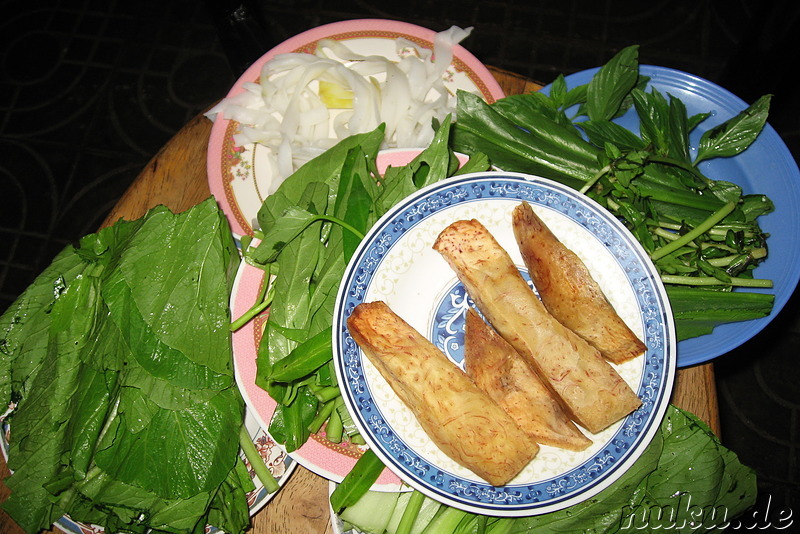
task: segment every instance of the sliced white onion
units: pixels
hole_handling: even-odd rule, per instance
[[[213,121],[218,115],[239,124],[233,140],[239,146],[257,144],[268,152],[259,156],[260,161],[269,160],[265,174],[271,174],[270,184],[259,184],[268,194],[273,192],[281,182],[303,164],[332,146],[340,139],[355,134],[372,131],[381,123],[387,125],[383,148],[410,148],[427,146],[433,137],[432,121],[455,113],[455,96],[445,87],[444,80],[453,57],[453,46],[468,36],[473,28],[462,29],[454,26],[435,35],[433,50],[423,48],[405,39],[396,39],[396,49],[400,59],[395,62],[381,56],[365,56],[352,51],[344,43],[329,39],[319,40],[315,54],[293,53],[279,54],[263,65],[258,83],[250,82],[243,84],[243,92],[224,99],[205,114]],[[352,93],[352,109],[329,109],[319,96],[319,81],[330,82]]]

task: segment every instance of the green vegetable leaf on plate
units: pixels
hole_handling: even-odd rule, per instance
[[[360,440],[354,425],[344,425],[350,416],[334,406],[336,400],[322,391],[338,391],[330,365],[332,354],[330,339],[334,302],[346,265],[363,237],[379,218],[405,197],[421,188],[463,171],[487,169],[489,161],[481,153],[462,165],[448,145],[451,125],[449,116],[438,126],[432,142],[406,165],[390,167],[380,176],[376,159],[383,139],[383,128],[346,138],[317,158],[310,161],[283,182],[274,194],[267,198],[259,211],[259,242],[244,251],[245,260],[254,265],[269,266],[270,310],[257,352],[256,384],[267,392],[278,403],[268,430],[290,453],[304,444],[312,432],[324,430],[338,441],[340,429],[351,442]],[[331,428],[324,428],[325,415],[330,418]]]
[[[636,85],[638,81],[638,46],[630,46],[625,48],[599,69],[598,73],[592,78],[587,88],[587,100],[586,107],[589,118],[595,120],[609,120],[617,115],[627,95]]]
[[[765,95],[760,98],[746,110],[733,118],[707,131],[702,135],[699,145],[695,165],[702,161],[716,157],[729,157],[737,155],[748,147],[757,137],[766,123],[771,97],[770,95]]]
[[[696,299],[676,298],[672,304],[679,341],[711,332],[716,325],[759,318],[769,315],[775,297],[771,293],[753,291],[745,288],[770,288],[773,281],[755,279],[752,272],[766,257],[768,235],[761,230],[757,218],[774,210],[772,202],[763,195],[745,195],[740,187],[730,182],[710,180],[698,165],[714,158],[733,157],[747,149],[757,138],[766,122],[770,98],[766,95],[729,120],[703,132],[693,161],[689,135],[711,112],[689,115],[683,101],[647,86],[648,78],[639,74],[637,45],[621,50],[584,85],[568,89],[563,76],[555,79],[549,95],[539,92],[507,97],[490,104],[462,91],[458,96],[457,116],[451,146],[458,152],[487,154],[492,164],[504,170],[527,173],[558,181],[593,198],[621,220],[650,255],[668,288],[683,287],[673,295],[695,294]],[[615,121],[633,107],[638,128],[631,130]],[[714,299],[707,298],[710,290],[718,292]]]

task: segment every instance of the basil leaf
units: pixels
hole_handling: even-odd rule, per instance
[[[612,144],[624,150],[640,150],[645,148],[645,142],[639,137],[626,128],[614,122],[603,120],[587,120],[579,123],[579,127],[584,130],[590,142],[597,146],[604,146],[607,144]]]
[[[749,107],[732,118],[713,128],[703,133],[700,140],[694,164],[711,158],[736,156],[752,144],[761,132],[766,122],[771,99],[771,95],[764,95]]]
[[[559,74],[551,84],[549,96],[556,108],[563,108],[565,105],[567,93],[567,87],[565,79],[563,75]]]
[[[670,150],[669,133],[669,124],[670,108],[669,104],[662,94],[653,88],[649,94],[636,88],[631,93],[636,111],[639,118],[640,135],[645,142],[654,146],[658,154],[668,155]]]
[[[587,99],[588,84],[582,84],[584,85],[577,86],[569,90],[565,96],[562,105],[561,104],[562,109],[567,109],[574,106],[586,103]]]
[[[633,45],[623,49],[604,65],[599,70],[591,79],[587,88],[587,112],[590,119],[595,120],[611,120],[618,112],[624,99],[636,85],[638,78],[638,45]]]
[[[668,156],[676,160],[688,163],[692,162],[691,161],[689,150],[689,121],[685,105],[680,99],[671,97],[669,101],[667,143],[668,148],[667,152]]]
[[[709,111],[704,113],[699,113],[689,117],[687,123],[687,127],[690,132],[709,117],[712,115]]]

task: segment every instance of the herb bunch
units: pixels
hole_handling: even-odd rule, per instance
[[[469,154],[478,152],[486,154],[492,163],[503,170],[529,173],[552,179],[579,190],[606,207],[628,227],[653,260],[667,288],[676,322],[679,340],[710,333],[717,324],[763,317],[771,312],[774,295],[734,288],[770,288],[773,282],[754,278],[753,269],[767,257],[767,236],[758,225],[758,217],[774,210],[774,204],[765,195],[745,194],[740,186],[728,181],[708,179],[698,165],[711,159],[734,157],[750,147],[766,123],[771,96],[764,95],[738,115],[704,132],[693,155],[688,135],[709,116],[709,112],[689,116],[683,101],[647,87],[648,78],[639,74],[637,45],[622,49],[584,85],[568,88],[563,74],[552,83],[549,94],[538,92],[509,96],[490,105],[465,92],[459,93],[457,117],[452,138],[453,149]],[[614,121],[633,108],[639,118],[639,132],[629,130]]]

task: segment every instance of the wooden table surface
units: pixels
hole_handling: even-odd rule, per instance
[[[185,210],[210,196],[206,168],[207,147],[212,123],[200,114],[178,132],[146,166],[106,219],[104,226],[112,224],[121,218],[132,220],[142,216],[152,207],[162,204],[177,212]],[[285,485],[271,501],[253,517],[252,534],[285,534],[332,533],[328,504],[328,482],[299,465]],[[672,401],[677,406],[695,414],[707,423],[719,436],[720,430],[713,364],[708,363],[678,370]],[[539,84],[509,72],[489,67],[506,94],[519,94],[541,88]],[[0,533],[18,534],[22,532],[4,512],[0,511]],[[4,484],[0,484],[0,501],[4,501],[9,492]],[[5,461],[0,458],[3,479],[8,475]]]

